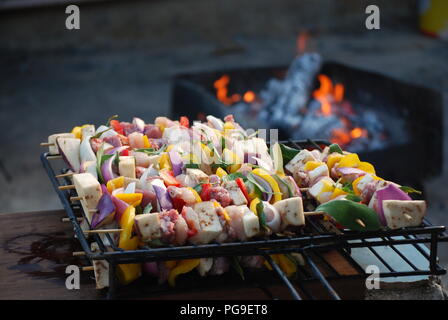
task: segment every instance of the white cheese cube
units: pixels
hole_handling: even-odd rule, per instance
[[[84,210],[86,216],[90,223],[93,213],[90,212],[90,209],[96,209],[100,198],[101,198],[102,194],[100,183],[97,180],[92,174],[88,173],[83,173],[79,174],[73,174],[73,182],[75,186],[78,196],[82,197],[81,204]]]
[[[193,238],[194,243],[208,243],[216,239],[223,230],[213,202],[208,201],[204,202],[196,203],[193,207],[194,212],[195,211],[198,216],[200,230],[198,232]]]
[[[96,285],[96,289],[102,289],[108,287],[109,287],[109,263],[105,260],[93,260],[94,273],[95,277]],[[95,241],[91,245],[91,249],[94,253],[99,251],[99,247]]]
[[[195,184],[196,185],[200,183],[208,183],[209,181],[209,176],[199,169],[187,168],[186,171],[187,177],[188,175]]]
[[[332,179],[328,177],[324,177],[312,186],[308,191],[308,193],[320,203],[323,203],[329,201],[333,192],[335,187],[335,183]]]
[[[122,176],[135,179],[136,178],[136,174],[135,169],[136,169],[135,162],[135,158],[132,156],[120,156],[119,159],[119,174]]]
[[[325,176],[329,176],[329,172],[328,167],[324,162],[323,164],[308,172],[308,175],[310,179],[310,181],[313,181],[319,177]]]
[[[59,149],[60,154],[62,155],[65,161],[70,167],[74,172],[79,172],[80,166],[80,140],[75,138],[62,138],[57,138],[57,142]]]
[[[57,139],[60,138],[75,138],[74,134],[70,133],[60,133],[58,134],[54,134],[49,136],[48,139],[48,143],[52,145],[49,146],[49,155],[55,155],[59,154],[59,151],[57,143]]]
[[[282,223],[283,227],[290,225],[297,226],[305,225],[305,219],[303,209],[303,203],[301,197],[294,197],[275,202],[273,205],[278,211],[280,214],[282,219]]]
[[[299,152],[292,160],[285,165],[285,168],[292,173],[293,173],[299,170],[304,166],[306,162],[311,161],[316,161],[316,159],[313,154],[309,151],[305,149]]]
[[[400,228],[413,226],[417,226],[421,225],[424,217],[426,213],[426,205],[425,201],[419,200],[385,200],[382,202],[383,206],[383,211],[387,222],[387,226],[392,229],[396,229]]]
[[[135,219],[135,225],[138,231],[139,238],[143,241],[150,241],[161,237],[161,227],[160,218],[158,213],[149,213],[147,214],[142,214],[136,215]]]
[[[224,182],[223,186],[229,193],[230,197],[232,200],[234,205],[247,205],[247,200],[236,182],[237,181],[228,181]]]
[[[250,238],[256,236],[259,232],[260,231],[259,226],[259,220],[258,216],[245,206],[244,213],[242,219],[244,231],[247,237]]]

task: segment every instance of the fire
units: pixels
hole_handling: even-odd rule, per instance
[[[230,78],[228,75],[224,75],[214,82],[214,87],[216,90],[216,96],[219,101],[226,105],[231,105],[241,100],[241,98],[247,103],[253,103],[256,99],[256,94],[252,91],[248,91],[244,93],[242,98],[240,94],[233,94],[229,96],[228,90],[228,86],[230,82]]]
[[[247,91],[243,96],[243,100],[248,103],[253,103],[251,102],[255,101],[256,96],[254,92],[252,91]]]
[[[350,131],[350,137],[353,139],[355,139],[367,136],[367,130],[357,127]]]
[[[309,35],[307,31],[303,31],[301,32],[300,32],[297,38],[297,44],[296,42],[297,48],[297,53],[299,54],[303,54],[306,50],[309,37]]]
[[[340,128],[332,130],[332,138],[329,140],[333,143],[337,143],[341,145],[347,145],[352,140],[350,136],[350,135],[345,128]]]
[[[331,105],[332,101],[336,100],[335,96],[336,87],[338,92],[339,98],[343,99],[343,95],[344,91],[342,84],[337,84],[333,90],[333,84],[331,80],[328,76],[322,74],[318,76],[320,84],[320,88],[313,92],[313,97],[321,103],[321,111],[324,116],[328,116],[332,114]],[[342,87],[342,97],[340,97],[341,93],[341,85]]]
[[[328,76],[321,74],[317,77],[320,83],[320,87],[313,92],[313,97],[321,103],[320,111],[324,117],[337,116],[342,126],[341,128],[333,129],[331,132],[331,136],[330,141],[333,143],[337,143],[343,146],[349,144],[352,140],[367,137],[368,133],[367,130],[359,127],[353,127],[351,121],[345,116],[341,116],[341,110],[350,111],[351,115],[353,112],[349,104],[344,101],[345,88],[343,84],[339,83],[334,84]]]

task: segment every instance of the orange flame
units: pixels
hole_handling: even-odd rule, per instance
[[[303,31],[301,32],[300,32],[297,38],[296,44],[297,48],[297,53],[300,54],[304,53],[306,50],[307,45],[309,37],[309,35],[307,31]]]
[[[313,97],[321,103],[321,112],[323,116],[330,116],[333,112],[332,108],[347,108],[346,104],[341,104],[344,100],[345,88],[343,84],[338,83],[334,84],[328,76],[322,74],[317,77],[320,83],[320,87],[313,92]],[[339,116],[342,126],[342,128],[332,129],[330,141],[333,143],[337,143],[343,146],[349,144],[352,140],[367,136],[368,134],[367,130],[359,127],[353,128],[351,122],[347,117]]]
[[[341,145],[345,145],[349,143],[352,139],[351,139],[350,135],[345,128],[338,128],[333,130],[332,131],[332,138],[329,140],[333,143],[337,143]]]
[[[343,96],[343,84],[337,84],[334,90],[333,88],[333,84],[331,80],[328,76],[322,74],[318,76],[320,84],[320,88],[313,92],[313,97],[321,103],[321,111],[324,116],[328,116],[332,113],[331,106],[332,100],[337,100],[333,97],[335,96],[334,91],[337,89],[339,96],[341,91],[340,87],[342,86],[342,100]]]
[[[214,82],[214,87],[216,90],[216,96],[219,101],[226,105],[231,105],[241,100],[241,94],[233,94],[229,96],[228,90],[228,86],[230,82],[230,78],[228,75],[224,75]],[[252,91],[247,91],[243,96],[243,100],[248,103],[254,102],[256,98],[256,94]]]
[[[256,96],[254,92],[252,91],[247,91],[243,96],[243,100],[248,103],[253,103],[251,102],[255,101]]]
[[[352,139],[356,139],[367,136],[367,130],[357,127],[350,131],[350,135]]]

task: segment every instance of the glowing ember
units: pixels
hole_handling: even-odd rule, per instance
[[[352,140],[349,133],[348,133],[346,129],[342,128],[339,128],[332,130],[332,136],[330,140],[333,143],[337,143],[340,145],[344,145],[348,144]]]
[[[350,131],[350,137],[353,139],[355,139],[367,136],[367,130],[357,127]]]
[[[303,54],[305,51],[307,46],[308,38],[309,40],[309,35],[307,31],[302,31],[297,38],[297,53],[299,54]]]
[[[216,90],[216,93],[217,99],[226,105],[230,105],[235,103],[239,101],[241,99],[240,95],[236,94],[234,94],[230,96],[228,96],[228,89],[227,87],[230,81],[230,77],[228,75],[224,75],[214,82],[214,86]]]
[[[247,103],[251,103],[255,100],[256,96],[254,92],[252,91],[247,91],[243,96],[243,100]]]
[[[228,90],[228,86],[230,82],[230,78],[228,75],[224,75],[214,82],[214,87],[216,90],[216,96],[219,101],[226,105],[231,105],[236,103],[241,100],[241,94],[233,94],[229,96]],[[251,103],[255,101],[257,95],[252,91],[247,91],[243,96],[243,100],[247,103]]]

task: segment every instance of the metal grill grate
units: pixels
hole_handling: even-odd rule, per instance
[[[295,236],[230,243],[199,245],[191,245],[178,247],[172,246],[125,251],[115,245],[109,234],[105,234],[113,250],[107,250],[106,246],[98,234],[94,234],[92,238],[99,246],[99,252],[92,252],[89,243],[77,219],[81,217],[86,218],[78,202],[72,204],[69,197],[76,196],[73,190],[61,190],[57,187],[72,184],[67,177],[59,179],[55,177],[55,171],[48,158],[48,153],[41,154],[41,160],[52,184],[73,226],[76,235],[89,260],[107,260],[109,264],[109,284],[108,297],[113,298],[116,292],[117,284],[115,269],[118,264],[187,259],[196,258],[230,256],[247,256],[256,255],[263,256],[290,292],[293,299],[314,299],[313,295],[306,289],[305,284],[309,281],[319,281],[330,297],[339,300],[340,296],[328,281],[350,277],[358,277],[363,278],[367,276],[361,263],[355,259],[353,251],[360,248],[368,252],[379,261],[386,269],[381,270],[380,277],[396,277],[426,275],[441,275],[447,273],[437,262],[437,250],[439,241],[448,241],[448,237],[443,226],[433,226],[425,218],[423,226],[393,230],[369,232],[358,232],[346,230],[337,233],[329,232],[321,220],[314,217],[306,217],[306,226],[303,232]],[[304,258],[306,266],[298,265],[297,278],[289,279],[270,255],[277,253],[300,253]],[[357,275],[344,275],[339,273],[323,254],[327,250],[337,250],[358,273]],[[290,141],[284,142],[293,148],[317,148],[329,144],[321,140],[309,140],[305,141]],[[427,267],[417,266],[411,261],[415,258],[407,256],[405,250],[399,250],[402,245],[411,245],[421,256],[428,263]],[[395,262],[382,253],[380,248],[390,248],[407,266],[406,270],[398,270],[391,265]],[[65,173],[67,169],[60,169],[60,173]],[[429,243],[429,248],[424,245]]]

